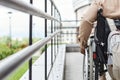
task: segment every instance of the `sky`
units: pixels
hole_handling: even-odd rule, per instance
[[[75,15],[72,3],[73,0],[54,0],[54,1],[56,4],[60,12],[61,12],[62,20],[75,20]]]
[[[28,37],[29,36],[28,31],[29,33],[29,15],[25,13],[21,12],[11,9],[5,8],[7,7],[0,6],[0,37],[3,36],[7,36],[5,35],[9,36],[10,35],[9,32],[10,34],[9,29],[11,24],[12,38]],[[54,1],[56,5],[59,10],[62,17],[62,20],[75,20],[75,16],[72,3],[72,0],[54,0]],[[36,17],[34,17],[33,26],[34,27],[33,30],[34,30],[33,32],[33,36],[45,37],[44,36],[44,19]],[[34,4],[36,4],[35,7],[39,7],[40,9],[40,10],[44,11],[44,0],[34,0]],[[10,16],[8,13],[10,10],[12,13]],[[26,2],[28,1],[26,0],[25,0]],[[49,13],[49,8],[48,11]],[[11,20],[10,18],[11,16]],[[38,4],[39,3],[41,4]]]

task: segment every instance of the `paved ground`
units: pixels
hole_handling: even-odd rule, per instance
[[[83,67],[82,69],[83,61],[83,55],[78,52],[69,52],[71,53],[66,53],[66,57],[65,66],[65,75],[64,80],[83,80],[83,72],[82,71]],[[111,80],[109,75],[108,74],[107,72],[106,76],[107,80]]]
[[[68,53],[67,51],[66,55],[65,66],[65,75],[64,80],[83,80],[83,76],[81,75],[83,75],[82,71],[83,67],[82,69],[83,61],[83,55],[79,53],[81,52],[70,52]],[[43,74],[44,70],[44,60],[43,62],[44,55],[41,55],[41,58],[40,58],[34,63],[33,68],[33,78],[34,76],[36,77],[32,80],[39,80],[37,79],[42,80],[44,79],[44,72]],[[28,70],[25,74],[20,80],[28,80]],[[111,80],[108,74],[107,75],[107,80]],[[48,59],[48,63],[50,60],[52,59]],[[53,80],[57,80],[59,79],[55,79]],[[49,64],[48,64],[49,66],[51,65]],[[51,52],[50,50],[49,52]]]
[[[83,55],[78,52],[71,52],[66,54],[66,58],[65,71],[65,79],[63,80],[83,80],[82,73],[82,69],[83,59]]]
[[[64,76],[61,76],[61,72],[63,75],[62,71],[63,73],[62,69],[63,70],[62,64],[63,65],[61,62],[62,60],[64,62],[63,58],[66,59],[63,57],[65,54],[65,45],[61,45],[59,49],[59,51],[56,55],[57,59],[56,60],[54,56],[53,57],[53,59],[55,59],[54,64],[52,70],[51,69],[52,65],[51,64],[51,47],[50,47],[46,50],[48,50],[47,53],[48,51],[47,56],[47,71],[48,75],[50,70],[52,72],[50,76],[49,75],[50,79],[48,80],[62,80],[60,79]],[[44,77],[45,79],[44,75],[45,77],[44,73],[45,75],[45,54],[43,53],[35,62],[32,66],[32,80],[45,80]],[[20,80],[29,80],[29,75],[28,77],[29,73],[29,70],[27,70],[23,76],[22,76]],[[40,55],[38,53],[35,55]],[[54,55],[55,55],[56,54],[52,54]],[[51,76],[52,74],[52,78]]]

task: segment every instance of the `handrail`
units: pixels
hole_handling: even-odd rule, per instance
[[[60,22],[60,21],[56,19],[48,14],[42,11],[31,4],[30,3],[26,3],[21,0],[0,0],[0,5],[1,5],[14,9],[27,13],[35,16],[41,17],[46,19],[53,20]]]
[[[60,12],[55,4],[53,0],[50,0],[51,2],[57,10],[58,14],[61,16]],[[60,20],[61,22],[61,18],[60,16]]]
[[[7,77],[7,75],[11,73],[13,71],[21,64],[27,60],[32,57],[32,56],[35,52],[36,51],[46,44],[48,43],[46,42],[48,42],[55,36],[61,32],[62,31],[57,31],[55,32],[51,35],[37,42],[32,45],[27,47],[20,51],[12,55],[7,58],[3,59],[0,63],[0,79],[2,79],[6,77]]]

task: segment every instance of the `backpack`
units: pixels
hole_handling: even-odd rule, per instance
[[[108,39],[108,45],[109,43],[108,48],[108,52],[112,54],[115,53],[120,53],[120,31],[112,31],[109,36]]]
[[[119,62],[120,54],[119,56],[120,50],[120,31],[116,30],[117,31],[113,31],[109,34],[108,41],[108,65],[114,64],[113,63],[113,57],[114,57],[114,63],[116,66],[120,66]],[[113,56],[113,55],[114,55],[114,56]]]
[[[95,34],[94,32],[95,36],[94,40],[95,38],[96,48],[96,53],[100,61],[100,63],[107,64],[107,58],[108,60],[107,53],[107,46],[108,46],[107,42],[108,36],[111,31],[107,21],[106,19],[102,14],[102,9],[99,9],[97,15],[97,24],[95,28]]]

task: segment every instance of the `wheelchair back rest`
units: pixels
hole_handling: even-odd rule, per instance
[[[107,64],[107,58],[108,60],[107,54],[107,50],[108,46],[107,42],[108,36],[111,31],[108,23],[106,19],[102,14],[102,10],[100,10],[102,9],[98,10],[97,17],[97,24],[95,28],[95,30],[94,37],[96,45],[96,54],[98,55],[98,59],[99,58],[101,63]]]

